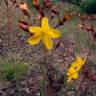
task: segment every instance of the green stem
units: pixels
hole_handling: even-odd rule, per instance
[[[45,59],[46,61],[45,52],[45,48],[43,48],[43,54],[44,52],[43,56],[44,54],[43,63],[41,63],[40,67],[42,76],[42,80],[40,82],[40,88],[41,86],[40,92],[40,96],[45,96],[45,77],[46,73],[45,66],[46,62]]]

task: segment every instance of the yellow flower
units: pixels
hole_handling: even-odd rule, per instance
[[[78,77],[78,73],[76,73],[74,74],[70,76],[69,76],[67,81],[68,83],[72,81],[73,79],[77,79]]]
[[[84,65],[84,64],[86,60],[86,59],[87,58],[83,59],[79,56],[77,56],[75,62],[72,63],[72,66],[75,67],[76,67]]]
[[[77,56],[75,62],[74,61],[68,70],[67,74],[68,78],[67,82],[70,82],[74,79],[78,78],[78,72],[79,72],[81,68],[84,64],[86,60],[86,59],[87,58],[83,59],[79,56]]]
[[[34,26],[30,26],[29,29],[29,31],[33,34],[35,34],[29,38],[28,41],[29,44],[34,45],[38,44],[41,40],[42,41],[47,49],[52,49],[53,45],[52,38],[59,38],[60,37],[60,33],[59,30],[54,29],[50,27],[48,23],[48,20],[45,16],[42,20],[42,22],[41,27]]]

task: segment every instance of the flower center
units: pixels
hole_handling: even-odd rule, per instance
[[[43,36],[47,34],[48,30],[44,31],[42,31],[42,34]]]

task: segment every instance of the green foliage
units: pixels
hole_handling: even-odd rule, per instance
[[[96,0],[83,0],[81,4],[80,5],[82,11],[88,13],[88,14],[92,14],[96,13]]]
[[[32,0],[28,0],[27,2],[28,2],[31,7],[32,7]],[[57,0],[51,0],[53,4],[57,3],[59,1]],[[39,0],[39,3],[42,4],[43,2],[43,0]]]
[[[65,2],[68,1],[70,3],[75,3],[73,4],[79,5],[82,0],[58,0],[61,1]]]
[[[52,0],[50,1],[54,4],[58,2],[58,0]],[[42,4],[43,0],[39,0],[40,4]]]
[[[79,5],[81,2],[81,0],[73,0],[71,1],[77,5]]]
[[[45,96],[44,90],[45,84],[45,80],[40,80],[40,88],[41,86],[40,91],[40,96]]]
[[[58,2],[58,0],[52,0],[53,5],[54,4]]]
[[[10,59],[3,59],[1,63],[0,61],[0,67],[1,65],[0,72],[0,76],[1,74],[0,78],[1,77],[5,80],[9,81],[13,79],[15,79],[23,75],[24,75],[27,70],[27,65],[21,60],[16,59],[18,60],[11,59],[9,60]]]

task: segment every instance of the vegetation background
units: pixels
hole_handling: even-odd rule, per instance
[[[44,58],[43,57],[44,54],[42,54],[44,50],[42,50],[42,44],[40,44],[36,46],[31,46],[27,44],[26,39],[29,35],[19,27],[19,20],[23,20],[31,24],[36,25],[39,23],[35,20],[30,21],[23,13],[23,12],[12,3],[11,0],[8,0],[8,6],[6,6],[6,2],[4,0],[0,0],[0,96],[40,96],[40,86],[43,85],[44,81],[40,82],[39,82],[42,78],[40,68],[40,64],[44,62],[42,62]],[[60,46],[55,50],[53,50],[49,55],[46,51],[46,60],[47,64],[52,64],[51,68],[50,69],[50,74],[55,75],[57,81],[62,77],[62,73],[66,72],[66,68],[71,65],[71,64],[74,60],[76,54],[80,54],[83,58],[84,57],[87,51],[91,48],[91,52],[89,56],[85,66],[84,67],[81,71],[80,76],[73,84],[74,85],[68,85],[65,89],[66,83],[64,83],[58,87],[59,82],[55,82],[57,86],[54,87],[53,92],[57,94],[56,96],[65,96],[64,93],[67,96],[96,96],[96,77],[95,80],[86,77],[82,83],[82,80],[81,80],[85,73],[84,74],[83,70],[90,70],[91,73],[96,75],[96,44],[93,44],[91,40],[92,40],[91,34],[89,33],[85,30],[79,29],[77,25],[79,24],[83,24],[84,23],[88,25],[92,25],[96,27],[96,18],[95,19],[90,19],[91,15],[96,17],[95,13],[96,13],[96,0],[52,0],[52,2],[60,14],[61,19],[62,18],[67,14],[74,13],[74,12],[82,14],[87,14],[89,18],[89,19],[82,20],[77,16],[73,16],[70,20],[66,21],[64,25],[60,27],[59,28],[60,31],[62,35]],[[18,2],[25,2],[29,4],[29,9],[30,7],[29,13],[34,17],[38,15],[36,10],[35,9],[32,4],[32,0],[18,0]],[[53,26],[59,21],[57,19],[53,19],[50,25]],[[79,95],[75,95],[77,94],[76,89],[80,83],[82,84],[80,88],[78,92]],[[54,45],[56,45],[58,41],[55,41]],[[50,16],[49,12],[46,16]],[[40,0],[41,5],[43,0]],[[60,90],[57,89],[59,88]],[[56,95],[51,95],[54,96]]]

